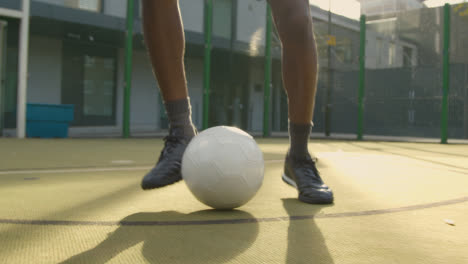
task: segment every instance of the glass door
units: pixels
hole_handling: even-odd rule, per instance
[[[117,52],[115,48],[111,47],[105,47],[80,43],[65,42],[63,53],[62,92],[62,104],[73,104],[75,107],[75,119],[72,126],[113,126],[116,122],[116,88]]]

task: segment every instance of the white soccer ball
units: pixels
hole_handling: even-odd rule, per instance
[[[182,160],[182,176],[189,189],[198,200],[207,205],[216,209],[231,209],[241,206],[249,201],[258,191],[262,184],[264,176],[264,163],[263,154],[253,138],[245,132],[235,127],[219,126],[205,130],[193,138],[187,147]]]

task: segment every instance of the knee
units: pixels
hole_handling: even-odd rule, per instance
[[[309,13],[309,9],[304,10],[303,8],[292,8],[288,10],[285,10],[279,14],[275,18],[281,40],[283,44],[293,44],[297,45],[300,44],[309,43],[309,41],[313,41],[313,37],[312,20]]]

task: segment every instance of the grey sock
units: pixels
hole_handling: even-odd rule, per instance
[[[290,122],[289,126],[290,147],[289,152],[290,156],[297,158],[305,158],[308,154],[308,142],[312,128],[312,124],[295,124]]]
[[[180,100],[172,101],[165,102],[165,107],[167,115],[169,120],[170,128],[170,134],[174,134],[178,136],[182,136],[190,140],[196,133],[196,129],[192,122],[191,115],[191,109],[190,100],[188,97]]]

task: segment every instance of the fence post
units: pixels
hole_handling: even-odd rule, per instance
[[[203,101],[203,129],[207,129],[208,127],[210,103],[210,92],[211,70],[211,59],[212,37],[212,30],[213,8],[213,0],[205,0],[204,19],[204,34],[205,38],[204,57],[204,89],[203,96],[204,94]]]
[[[130,135],[130,101],[132,81],[132,70],[133,48],[133,35],[134,13],[134,0],[127,0],[127,14],[126,21],[127,19],[125,54],[125,82],[124,97],[123,130],[123,137],[127,139]]]
[[[366,47],[366,16],[361,14],[360,23],[360,59],[359,82],[358,105],[358,124],[357,139],[362,141],[363,137],[363,126],[364,104],[365,82],[365,61],[366,53],[365,55]]]
[[[443,96],[442,101],[441,132],[441,143],[446,145],[448,137],[448,96],[450,81],[450,34],[451,26],[450,28],[451,18],[451,7],[449,4],[445,4],[444,9],[444,35],[443,58]]]
[[[265,57],[264,80],[264,101],[263,134],[264,137],[268,137],[270,134],[270,108],[271,86],[271,74],[272,66],[271,43],[272,25],[271,8],[267,2],[266,23],[265,48]]]

